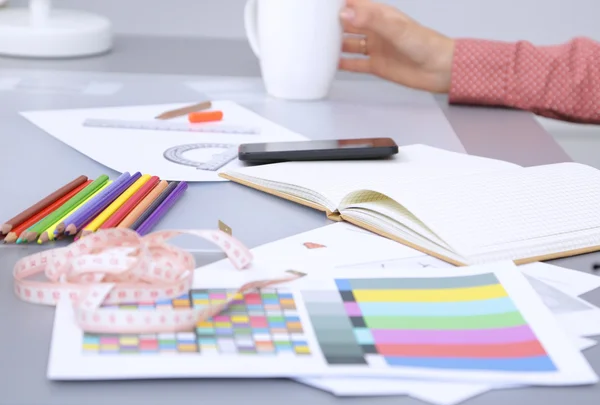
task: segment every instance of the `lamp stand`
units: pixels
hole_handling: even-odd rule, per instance
[[[4,7],[0,9],[0,55],[22,57],[45,58],[64,58],[89,56],[106,52],[112,48],[112,29],[110,21],[103,17],[85,12],[69,10],[58,10],[52,9],[51,0],[30,0],[29,8],[16,8]]]

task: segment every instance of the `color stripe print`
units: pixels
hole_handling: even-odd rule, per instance
[[[371,367],[412,367],[432,369],[479,370],[518,372],[547,372],[556,371],[555,365],[495,275],[490,273],[481,275],[435,278],[351,279],[336,279],[338,292],[311,291],[304,294],[307,309],[323,354],[330,365],[367,365]]]

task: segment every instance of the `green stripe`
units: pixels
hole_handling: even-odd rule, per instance
[[[375,329],[385,329],[446,330],[473,329],[485,329],[511,327],[525,325],[525,321],[519,312],[509,312],[500,314],[469,316],[455,316],[451,317],[441,316],[426,317],[394,316],[377,316],[363,317],[368,328]]]

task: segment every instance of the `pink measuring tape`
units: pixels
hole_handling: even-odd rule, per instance
[[[101,306],[173,299],[189,291],[192,287],[195,265],[194,257],[188,252],[165,243],[170,239],[180,234],[189,234],[209,240],[221,248],[236,268],[240,270],[248,267],[252,260],[252,253],[236,239],[224,232],[216,230],[161,231],[142,236],[128,229],[108,229],[99,231],[75,242],[67,247],[45,251],[23,258],[17,262],[14,270],[15,292],[22,300],[32,303],[46,305],[56,305],[63,297],[69,297],[73,305],[76,321],[82,330],[92,333],[154,333],[188,331],[193,330],[196,324],[209,318],[222,311],[233,298],[223,304],[201,310],[196,309],[154,310],[135,311],[106,308]],[[298,276],[287,278],[252,282],[239,287],[238,294],[292,280]],[[49,281],[35,281],[32,277],[43,273]]]

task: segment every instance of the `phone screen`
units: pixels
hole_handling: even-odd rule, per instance
[[[247,153],[272,152],[301,151],[323,150],[342,149],[367,148],[380,147],[392,147],[397,145],[390,138],[362,138],[360,139],[328,140],[318,140],[291,142],[277,142],[267,143],[245,144],[240,146],[240,152]]]

